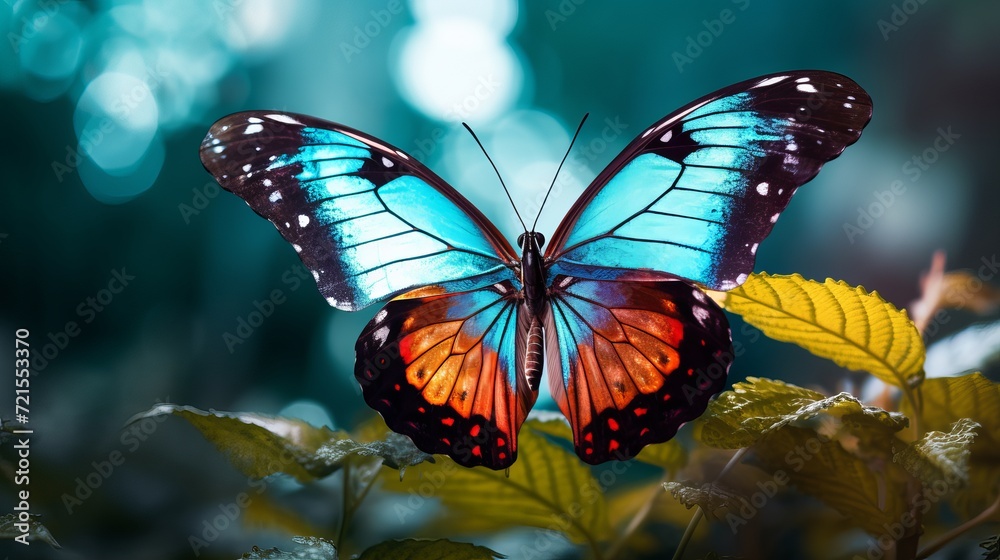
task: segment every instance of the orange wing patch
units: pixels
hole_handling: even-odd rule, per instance
[[[712,396],[722,390],[732,353],[728,323],[721,309],[696,288],[682,281],[628,282],[581,280],[559,275],[552,283],[550,310],[545,321],[551,392],[572,426],[576,451],[583,460],[595,464],[613,459],[629,459],[647,445],[671,439],[682,424],[702,414]],[[698,385],[705,375],[674,374],[678,371],[721,372],[705,386]],[[717,363],[724,367],[708,368]]]

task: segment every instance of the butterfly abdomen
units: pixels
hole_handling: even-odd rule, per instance
[[[529,387],[533,391],[539,390],[538,389],[542,372],[543,357],[543,346],[541,321],[536,317],[532,317],[528,330],[524,371]]]

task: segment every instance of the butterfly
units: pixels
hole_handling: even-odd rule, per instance
[[[379,412],[392,430],[407,435],[424,452],[448,455],[461,465],[505,469],[517,459],[517,433],[536,400],[545,362],[551,393],[572,428],[575,452],[589,464],[633,458],[644,446],[672,439],[681,425],[702,415],[712,397],[723,389],[733,355],[730,328],[723,312],[702,289],[729,290],[743,283],[753,269],[756,251],[797,189],[858,138],[873,112],[870,97],[846,76],[822,71],[793,71],[753,78],[702,97],[645,129],[594,180],[574,204],[549,239],[527,227],[517,240],[520,255],[480,210],[424,165],[386,142],[340,124],[288,112],[256,111],[232,114],[214,123],[201,146],[201,161],[224,188],[243,198],[254,211],[272,222],[312,272],[320,292],[331,306],[350,311],[385,303],[357,339],[355,373],[367,404]]]

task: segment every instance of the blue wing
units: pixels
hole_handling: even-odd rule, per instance
[[[313,273],[320,291],[331,305],[346,310],[355,310],[417,288],[433,285],[450,292],[471,290],[514,278],[512,267],[519,261],[509,243],[475,207],[431,171],[399,149],[353,129],[303,115],[262,111],[232,114],[213,124],[201,147],[202,162],[224,188],[243,198],[257,213],[271,221]]]
[[[721,291],[741,284],[753,269],[756,251],[797,188],[814,177],[824,163],[838,156],[846,147],[858,139],[872,112],[871,99],[854,81],[837,74],[814,71],[797,71],[760,77],[715,92],[662,119],[637,137],[591,184],[557,228],[546,254],[552,278],[557,274],[598,279],[617,279],[664,275],[679,276]]]

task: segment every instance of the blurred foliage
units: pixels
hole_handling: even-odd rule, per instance
[[[758,268],[877,287],[886,301],[924,303],[909,307],[928,350],[922,385],[907,387],[912,396],[859,371],[848,371],[794,335],[775,342],[732,315],[734,339],[741,349],[731,380],[775,377],[802,390],[795,399],[833,399],[846,390],[865,406],[904,414],[910,425],[889,437],[876,430],[879,416],[822,414],[774,431],[773,443],[750,439],[739,462],[716,480],[731,456],[694,438],[689,427],[669,443],[647,448],[621,475],[622,466],[585,468],[603,487],[608,539],[594,537],[606,558],[659,558],[677,548],[691,514],[661,483],[710,484],[752,500],[774,481],[772,467],[789,468],[779,451],[804,437],[833,437],[819,456],[864,479],[866,467],[904,477],[919,490],[926,475],[915,479],[903,467],[909,445],[926,442],[926,467],[951,468],[934,452],[950,438],[965,442],[957,427],[980,423],[968,452],[966,486],[908,495],[925,529],[921,547],[950,531],[976,522],[948,551],[975,555],[976,542],[996,532],[998,413],[989,403],[998,379],[996,153],[1000,149],[1000,4],[979,1],[828,3],[562,1],[320,3],[314,0],[17,0],[1,8],[0,90],[8,139],[0,153],[7,185],[0,194],[1,324],[9,331],[29,327],[35,345],[31,506],[65,547],[56,551],[37,541],[30,553],[43,558],[191,558],[191,537],[207,540],[200,558],[236,558],[256,543],[292,548],[290,535],[313,535],[335,543],[342,529],[349,554],[395,538],[454,536],[443,522],[452,513],[439,497],[386,490],[394,484],[430,482],[450,463],[443,459],[401,472],[355,450],[374,442],[397,444],[365,407],[351,376],[356,335],[374,311],[352,315],[329,311],[284,241],[235,198],[221,193],[196,158],[198,143],[218,116],[245,109],[269,107],[304,112],[357,127],[406,149],[462,191],[509,235],[516,223],[489,167],[458,122],[470,120],[505,176],[520,209],[536,209],[580,115],[593,114],[559,179],[539,228],[549,231],[584,187],[646,125],[691,99],[747,77],[791,68],[824,68],[854,77],[875,99],[875,119],[849,154],[834,162],[797,195],[758,253]],[[693,531],[685,557],[885,555],[879,535],[862,534],[857,520],[813,498],[810,484],[790,482],[736,532],[725,521],[702,522]],[[282,441],[262,433],[221,443],[199,439],[182,423],[139,419],[123,430],[123,422],[159,401],[248,413],[314,427],[315,433],[344,442],[331,472],[250,479],[225,459],[237,441],[311,456],[316,441]],[[574,558],[592,551],[546,528],[485,528],[468,539],[516,558],[523,549],[544,557]],[[231,334],[279,290],[284,300],[237,346],[227,347],[224,335]],[[545,454],[568,451],[557,424],[550,430],[533,421],[529,437]],[[932,286],[914,282],[931,251],[946,250],[954,272],[945,270],[943,256]],[[0,474],[13,481],[17,457],[10,445],[0,446]],[[879,349],[831,341],[828,352],[880,356]],[[945,153],[931,149],[939,127],[961,136]],[[912,328],[886,307],[896,341],[912,339]],[[422,500],[419,514],[398,523],[394,506]],[[0,512],[18,505],[13,483],[0,490]],[[113,272],[135,276],[122,293],[110,294]],[[738,428],[739,438],[773,425],[774,416]],[[731,9],[736,20],[714,36],[708,26]],[[233,518],[218,517],[246,493],[250,500]],[[877,487],[887,506],[898,482],[888,479]],[[844,294],[879,309],[874,294]],[[797,324],[804,332],[840,315]],[[0,552],[13,557],[24,552],[13,542]],[[830,474],[813,460],[817,481]],[[857,370],[886,373],[860,360]],[[862,486],[848,494],[867,504]],[[10,383],[1,402],[14,402]]]

